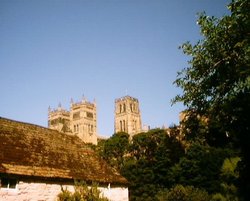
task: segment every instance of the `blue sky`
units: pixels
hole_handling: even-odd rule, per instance
[[[65,109],[69,109],[71,97],[76,101],[80,101],[83,95],[90,101],[97,100],[98,134],[110,136],[114,133],[114,100],[125,95],[129,95],[139,99],[143,123],[152,127],[168,126],[174,123],[179,124],[179,113],[183,108],[182,104],[171,105],[171,99],[181,91],[172,84],[176,77],[178,71],[187,66],[188,58],[177,47],[187,41],[196,42],[201,38],[197,22],[197,12],[205,11],[209,15],[220,17],[228,13],[226,6],[230,1],[224,0],[109,0],[0,0],[0,84],[1,88],[0,105],[0,116],[47,127],[48,107],[57,108],[59,101]]]

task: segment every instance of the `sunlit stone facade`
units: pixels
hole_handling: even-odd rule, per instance
[[[49,107],[48,116],[48,127],[52,129],[59,130],[57,131],[62,132],[73,135],[76,135],[86,143],[90,143],[97,144],[97,121],[96,108],[96,104],[94,101],[93,103],[88,101],[84,98],[83,97],[82,101],[74,103],[72,99],[71,104],[70,111],[68,111],[62,108],[60,104],[59,105],[57,109],[53,110],[52,111]]]
[[[139,106],[139,100],[130,96],[125,96],[115,100],[115,133],[120,132],[125,132],[129,134],[131,139],[133,135],[134,135],[141,132],[142,131],[141,116]]]

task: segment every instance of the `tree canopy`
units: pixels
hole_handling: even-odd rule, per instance
[[[250,176],[248,171],[250,168],[250,156],[247,150],[250,145],[250,126],[249,122],[250,100],[250,48],[249,44],[250,40],[250,17],[249,13],[250,7],[250,2],[247,0],[234,0],[228,7],[231,12],[230,16],[225,16],[219,19],[214,17],[207,16],[206,13],[201,13],[199,17],[198,24],[200,28],[202,39],[195,44],[188,42],[184,43],[181,48],[185,54],[191,57],[190,61],[188,62],[189,66],[180,71],[176,80],[174,83],[183,90],[183,94],[176,96],[172,103],[180,101],[187,107],[190,117],[205,117],[207,124],[203,133],[208,143],[212,145],[221,146],[230,143],[235,147],[240,149],[242,159],[241,164],[240,179],[241,183],[240,186],[241,194],[245,200],[249,200],[250,184]],[[195,126],[186,125],[186,129],[191,129]],[[193,129],[190,133],[198,133]]]

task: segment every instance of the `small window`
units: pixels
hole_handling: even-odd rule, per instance
[[[16,179],[12,178],[1,178],[0,181],[0,188],[15,189],[16,189],[17,181]]]
[[[73,113],[73,119],[79,119],[80,117],[80,112],[77,112]]]
[[[92,118],[94,117],[93,113],[89,112],[86,112],[87,119],[88,118],[94,119]]]

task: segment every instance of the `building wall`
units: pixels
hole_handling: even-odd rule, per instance
[[[0,188],[0,200],[9,201],[56,201],[57,197],[57,195],[61,192],[61,188],[62,186],[65,190],[66,188],[73,193],[74,189],[74,185],[65,185],[49,183],[37,182],[29,181],[31,182],[19,181],[18,185],[17,185],[16,189],[8,189]],[[100,191],[102,192],[104,196],[109,198],[112,201],[127,201],[129,200],[128,195],[128,188],[124,187],[113,187],[109,188],[109,186],[105,186],[107,187],[99,187]]]

